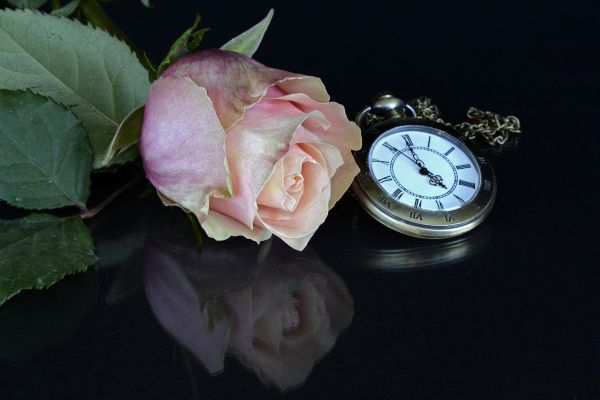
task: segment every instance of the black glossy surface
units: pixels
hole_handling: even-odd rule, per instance
[[[415,2],[400,3],[346,4],[311,2],[277,5],[274,23],[256,57],[267,65],[322,76],[333,98],[344,104],[352,115],[377,91],[386,88],[408,99],[422,94],[432,97],[451,121],[459,121],[469,105],[520,116],[524,132],[517,146],[491,156],[498,179],[498,198],[491,216],[479,229],[456,241],[432,242],[401,237],[372,221],[349,195],[344,198],[312,241],[311,248],[303,256],[332,283],[340,276],[353,300],[353,323],[339,335],[334,349],[316,365],[305,385],[282,395],[294,399],[600,399],[600,308],[597,223],[598,149],[598,66],[593,57],[598,45],[598,12],[579,3],[530,5],[519,2],[482,2],[477,5]],[[152,198],[144,201],[145,207],[134,207],[137,193],[132,193],[91,224],[102,261],[94,272],[72,277],[48,291],[20,295],[0,308],[0,399],[263,399],[283,397],[278,388],[263,386],[255,373],[242,367],[235,356],[226,357],[224,373],[213,377],[159,325],[142,284],[147,259],[126,249],[139,248],[146,255],[150,244],[166,245],[188,269],[196,262],[207,274],[192,279],[195,283],[218,282],[209,286],[234,293],[269,275],[254,275],[258,250],[241,239],[220,246],[208,242],[218,268],[211,276],[206,255],[189,262],[186,251],[172,250],[190,245],[185,225],[172,211],[154,207]],[[250,2],[236,10],[221,1],[207,4],[155,0],[154,10],[144,10],[134,1],[109,5],[112,13],[130,35],[157,60],[175,36],[191,23],[194,12],[200,12],[211,28],[206,44],[217,46],[264,15],[270,3]],[[266,255],[279,280],[289,277],[291,255],[283,257],[276,242]],[[236,256],[248,261],[249,269],[240,268]],[[177,233],[166,235],[165,223]],[[105,178],[100,186],[112,186]],[[342,294],[338,303],[347,304]]]

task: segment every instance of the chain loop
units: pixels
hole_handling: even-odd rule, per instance
[[[473,140],[479,137],[486,141],[490,146],[506,144],[511,134],[516,134],[521,132],[520,120],[514,116],[504,116],[488,111],[483,111],[471,106],[467,112],[468,121],[453,125],[446,122],[440,117],[441,113],[438,107],[432,103],[431,98],[421,97],[411,102],[419,117],[430,120],[453,127],[467,138]]]

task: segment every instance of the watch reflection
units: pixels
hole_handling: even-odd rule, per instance
[[[317,240],[319,253],[330,265],[338,265],[346,267],[387,271],[410,271],[418,269],[438,268],[451,266],[468,260],[483,252],[490,244],[492,239],[492,229],[485,223],[468,233],[454,238],[446,239],[427,240],[410,237],[396,232],[380,224],[360,209],[355,202],[346,202],[335,217],[335,222],[324,227]],[[344,238],[343,249],[336,242],[340,237]]]
[[[151,235],[144,250],[143,284],[150,305],[159,323],[213,375],[223,371],[225,355],[232,356],[257,375],[263,383],[285,390],[299,386],[305,381],[316,363],[331,350],[341,332],[349,326],[353,315],[353,301],[342,279],[309,249],[299,253],[276,241],[271,241],[261,246],[245,241],[207,242],[199,249],[191,240],[175,241],[168,231],[161,230],[161,235]]]

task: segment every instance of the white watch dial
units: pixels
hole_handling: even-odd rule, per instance
[[[437,129],[418,125],[407,125],[397,127],[381,135],[373,144],[369,152],[368,161],[371,174],[382,189],[396,201],[417,209],[432,211],[441,210],[448,211],[456,209],[471,201],[478,192],[481,184],[481,173],[476,160],[468,148],[457,139]]]

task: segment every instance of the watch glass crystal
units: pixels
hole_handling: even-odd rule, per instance
[[[414,208],[430,211],[449,211],[457,209],[473,200],[481,186],[481,174],[477,161],[465,145],[458,139],[433,127],[417,125],[402,125],[389,130],[376,139],[371,148],[367,160],[371,174],[381,188],[394,200]]]

